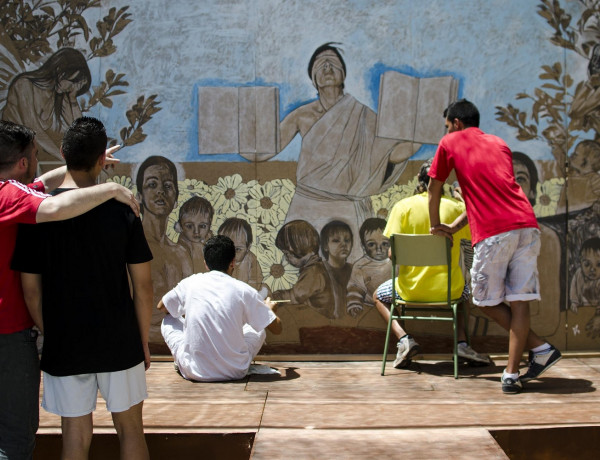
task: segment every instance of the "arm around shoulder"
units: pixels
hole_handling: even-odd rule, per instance
[[[139,216],[139,206],[132,192],[128,189],[118,184],[110,182],[89,187],[69,191],[44,199],[38,208],[35,220],[39,223],[51,221],[64,220],[78,216],[111,199],[114,198],[123,203],[129,205],[134,212]]]

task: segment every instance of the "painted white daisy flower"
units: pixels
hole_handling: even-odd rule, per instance
[[[210,187],[203,181],[195,179],[187,179],[178,182],[180,194],[186,194],[192,196],[201,196],[211,201],[210,192]]]
[[[278,225],[285,219],[286,211],[280,205],[282,200],[281,195],[281,187],[273,184],[272,182],[267,182],[262,185],[256,183],[249,191],[249,198],[247,204],[249,214],[253,214],[258,222],[270,225]]]
[[[537,192],[536,203],[534,207],[534,210],[537,217],[542,217],[555,215],[558,206],[558,202],[561,195],[561,192],[565,182],[564,178],[553,178],[537,184]]]
[[[241,175],[236,174],[219,178],[217,184],[211,187],[211,193],[213,205],[215,209],[215,214],[228,214],[231,212],[236,213],[243,209],[246,204],[249,190],[251,184],[243,183]]]
[[[264,276],[263,282],[268,285],[272,292],[280,290],[290,289],[296,283],[298,276],[298,269],[289,264],[283,255],[281,251],[274,247],[272,251],[264,250],[259,252],[258,259],[260,265]]]
[[[407,194],[408,185],[394,185],[382,193],[377,195],[371,196],[371,201],[374,212],[376,216],[385,219],[389,216],[391,210],[395,203],[404,198],[413,194]]]
[[[121,176],[114,176],[107,179],[106,182],[114,182],[119,184],[127,188],[136,194],[137,190],[137,189],[130,176],[126,176],[125,175]]]

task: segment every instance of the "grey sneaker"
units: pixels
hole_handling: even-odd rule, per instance
[[[529,352],[529,366],[527,371],[520,379],[524,382],[538,378],[547,370],[562,358],[561,352],[551,345],[551,348],[547,351],[543,353],[537,353]]]
[[[505,376],[504,372],[501,378],[502,387],[503,394],[516,394],[522,392],[523,386],[520,378],[515,379],[506,377]]]
[[[468,345],[459,345],[457,354],[459,358],[472,362],[480,363],[488,365],[491,364],[489,356],[478,353],[474,350]]]
[[[394,368],[404,368],[411,364],[411,358],[418,354],[420,350],[420,345],[409,335],[400,339],[397,345],[398,350],[394,364]]]

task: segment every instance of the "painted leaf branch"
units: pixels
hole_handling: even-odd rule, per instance
[[[126,113],[126,114],[130,126],[120,129],[121,144],[125,146],[130,146],[144,141],[147,136],[143,131],[142,126],[150,120],[154,114],[161,110],[159,106],[160,101],[156,101],[157,95],[150,95],[146,100],[144,96],[139,97],[136,102]],[[117,140],[111,139],[110,145],[115,145]]]
[[[544,140],[550,145],[553,155],[558,162],[564,162],[568,150],[574,141],[571,136],[567,136],[567,132],[564,122],[567,108],[566,101],[568,88],[573,85],[572,77],[563,74],[562,65],[557,62],[551,66],[543,65],[539,78],[545,81],[540,88],[536,88],[533,95],[526,93],[520,93],[515,96],[517,100],[527,99],[531,101],[531,115],[509,103],[506,107],[496,106],[496,119],[518,130],[517,139],[523,141],[538,139]],[[542,119],[546,127],[539,133],[539,126]]]
[[[90,108],[99,103],[108,108],[112,108],[113,104],[111,97],[118,95],[125,94],[126,92],[122,90],[113,88],[121,86],[129,86],[128,82],[123,80],[124,75],[123,73],[117,74],[110,68],[105,75],[105,80],[98,86],[94,86],[92,95],[87,102],[83,101],[81,111],[86,113]]]
[[[110,7],[108,14],[95,24],[96,30],[91,29],[84,16],[85,11],[103,6],[101,0],[34,0],[30,1],[18,0],[1,0],[0,5],[0,15],[3,19],[0,30],[10,41],[16,51],[16,57],[25,65],[38,63],[61,47],[73,47],[80,44],[82,38],[89,48],[87,60],[109,56],[118,50],[113,39],[124,30],[132,21],[128,5],[120,8]],[[153,114],[161,110],[155,94],[147,97],[139,96],[136,103],[125,113],[129,126],[120,130],[120,136],[124,145],[133,145],[146,139],[142,126],[150,120]],[[88,112],[93,107],[99,104],[110,109],[113,105],[113,97],[125,94],[124,87],[129,86],[124,73],[116,73],[111,69],[106,72],[104,81],[93,87],[91,92],[80,100],[82,112]],[[20,70],[13,67],[13,75],[0,75],[5,88],[10,80]]]
[[[593,129],[600,133],[600,116],[597,103],[600,99],[600,81],[596,81],[599,77],[593,75],[586,81],[582,81],[577,84],[573,93],[569,92],[574,83],[573,78],[563,70],[563,66],[558,61],[551,66],[544,65],[539,76],[542,83],[532,94],[520,93],[515,96],[518,101],[526,99],[531,102],[530,113],[511,104],[496,107],[496,119],[517,129],[517,139],[524,141],[539,139],[544,140],[550,147],[554,157],[560,165],[564,164],[570,150],[580,136],[576,133]],[[538,14],[545,20],[555,33],[549,39],[552,44],[576,53],[589,60],[594,48],[600,41],[600,7],[599,2],[584,1],[585,9],[576,23],[576,28],[572,24],[572,17],[563,9],[559,0],[542,0],[538,6]]]
[[[129,7],[125,6],[117,11],[114,7],[109,9],[109,14],[102,19],[104,20],[96,22],[96,27],[100,35],[92,38],[89,42],[91,53],[88,57],[88,59],[95,57],[102,57],[110,55],[116,51],[116,47],[113,43],[113,38],[123,30],[132,20],[128,18],[132,15],[126,12]]]

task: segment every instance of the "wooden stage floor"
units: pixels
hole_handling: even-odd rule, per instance
[[[506,361],[496,356],[494,366],[479,368],[461,366],[459,380],[452,378],[452,362],[427,359],[414,362],[408,370],[395,370],[389,362],[385,376],[380,375],[380,361],[294,361],[256,360],[279,370],[282,375],[252,375],[243,380],[225,383],[194,383],[183,380],[173,369],[172,362],[153,362],[147,374],[149,397],[144,404],[144,420],[152,458],[234,458],[271,459],[334,459],[406,458],[415,459],[593,458],[600,458],[600,356],[579,354],[566,357],[547,372],[540,380],[528,383],[524,392],[518,395],[502,395],[499,378]],[[36,459],[57,458],[51,452],[60,442],[60,419],[41,409]],[[116,441],[110,417],[100,397],[94,419],[96,438]],[[104,443],[95,440],[92,451]],[[91,458],[108,458],[97,453]],[[204,438],[204,444],[194,442]]]

